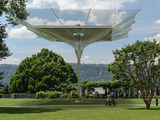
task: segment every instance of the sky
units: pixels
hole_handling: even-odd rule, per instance
[[[60,9],[98,9],[119,10],[142,9],[140,12],[138,12],[135,18],[136,23],[132,25],[131,30],[128,35],[130,37],[110,42],[104,42],[94,43],[86,47],[83,52],[81,59],[81,63],[92,64],[108,64],[114,61],[114,56],[111,50],[120,49],[126,45],[130,44],[131,45],[138,40],[143,41],[148,40],[153,41],[153,38],[160,42],[160,0],[28,0],[27,5],[27,9],[43,9],[47,8]],[[9,48],[9,49],[13,54],[9,57],[4,60],[0,61],[0,64],[14,64],[19,65],[21,61],[27,57],[31,57],[33,53],[34,55],[41,51],[42,48],[46,48],[62,56],[66,62],[71,63],[77,63],[77,60],[74,49],[69,45],[65,43],[61,42],[53,42],[39,38],[33,33],[29,31],[25,27],[21,25],[14,27],[9,26],[8,24],[7,28],[8,38],[5,39],[5,42]],[[0,22],[7,23],[4,14],[0,19]]]

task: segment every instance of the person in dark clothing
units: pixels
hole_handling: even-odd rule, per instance
[[[115,99],[114,95],[115,97],[114,91],[114,89],[111,93],[111,102],[112,102],[114,106],[116,106],[115,103]]]

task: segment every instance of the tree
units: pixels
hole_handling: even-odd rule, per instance
[[[9,85],[7,83],[2,90],[2,93],[5,94],[9,94],[8,88],[9,90]]]
[[[9,12],[9,13],[18,17],[22,19],[23,20],[25,20],[29,14],[29,12],[28,14],[25,8],[26,8],[26,0],[0,0],[0,17],[1,17],[3,13],[2,10],[5,11]],[[12,53],[10,53],[9,49],[6,44],[5,42],[5,38],[7,38],[6,27],[7,25],[3,23],[0,20],[0,62],[3,58],[4,59],[9,56],[11,56]],[[17,25],[16,19],[15,21],[11,16],[7,15],[6,16],[7,20],[9,24],[13,24],[11,25],[13,26]],[[2,80],[3,79],[2,74],[3,76],[3,72],[1,72],[0,75],[0,80]],[[3,86],[2,82],[0,82],[0,86]]]
[[[28,18],[26,17],[30,15],[29,14],[26,9],[26,4],[27,0],[1,0],[0,3],[0,16],[2,16],[3,12],[4,11],[8,12],[10,14],[19,18],[23,20],[25,20]],[[18,25],[17,21],[9,15],[6,15],[7,20],[5,21],[8,21],[8,24],[12,24],[10,25],[14,26]]]
[[[49,49],[42,49],[40,53],[37,53],[37,55],[33,54],[31,58],[28,57],[23,60],[18,67],[15,73],[11,76],[10,80],[10,84],[9,91],[12,93],[37,93],[35,92],[50,90],[62,92],[69,92],[72,90],[72,86],[69,84],[76,83],[77,83],[77,78],[76,74],[70,64],[65,62],[61,56],[48,50]],[[69,86],[71,87],[66,87]]]
[[[143,99],[146,105],[146,109],[150,109],[150,104],[152,99],[154,95],[155,89],[157,89],[159,87],[160,83],[160,58],[158,58],[160,54],[160,44],[156,44],[156,43],[155,39],[154,42],[146,41],[143,42],[138,40],[138,41],[130,46],[130,45],[125,46],[125,47],[120,50],[117,49],[113,51],[114,56],[115,58],[114,62],[109,64],[107,68],[107,70],[112,72],[114,74],[113,79],[119,79],[129,81],[134,81],[135,85],[137,85],[138,89],[141,91]],[[157,65],[156,63],[155,59],[158,59]],[[132,62],[133,64],[133,65],[131,64]]]

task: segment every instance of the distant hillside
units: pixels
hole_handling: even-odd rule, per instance
[[[87,80],[92,81],[111,81],[112,79],[113,74],[109,72],[107,72],[107,64],[81,64],[81,81]],[[78,67],[76,63],[70,63],[75,71],[77,75],[78,68],[76,67]]]
[[[113,76],[111,73],[107,72],[107,68],[106,70],[107,65],[105,64],[81,64],[81,81],[87,80],[92,81],[108,81],[112,80],[112,76]],[[0,72],[4,71],[3,78],[4,76],[3,83],[4,84],[8,83],[9,85],[10,78],[14,73],[16,70],[18,66],[19,65],[4,64],[0,64]],[[74,70],[75,70],[75,71],[77,75],[77,64],[75,63],[70,63]]]
[[[10,78],[14,73],[16,70],[18,66],[19,65],[5,64],[0,64],[0,72],[4,71],[3,78],[4,78],[2,82],[4,83],[2,84],[7,84],[5,83],[9,84]]]

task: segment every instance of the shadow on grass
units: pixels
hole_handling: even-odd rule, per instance
[[[38,113],[51,112],[55,112],[63,110],[64,109],[52,108],[15,108],[9,107],[7,108],[3,107],[5,108],[1,107],[0,110],[0,114],[5,114],[3,113],[8,114],[17,114],[32,113]]]
[[[146,109],[145,107],[143,108],[125,108],[128,110],[149,110],[160,111],[160,108],[154,108]]]
[[[83,99],[81,100],[85,102],[76,102],[77,99],[39,99],[35,100],[34,98],[34,101],[27,101],[20,104],[18,105],[84,105],[88,104],[86,105],[99,104],[104,104],[106,103],[106,99]]]

